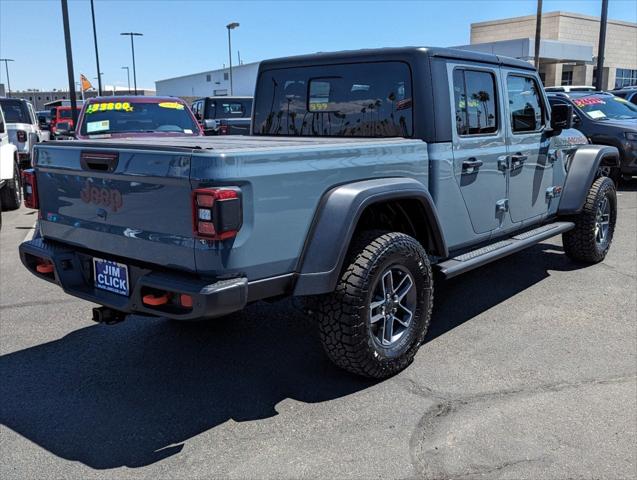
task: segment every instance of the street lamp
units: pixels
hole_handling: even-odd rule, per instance
[[[232,30],[240,26],[240,24],[236,22],[232,22],[225,26],[228,30],[228,38],[229,60],[229,68],[230,90],[230,96],[234,95],[233,94],[233,84],[232,63],[231,34],[231,30]]]
[[[7,97],[10,97],[11,92],[9,74],[8,66],[8,62],[12,62],[15,60],[6,58],[1,58],[0,61],[5,63],[5,67],[7,79]]]
[[[98,95],[101,96],[102,94],[102,83],[101,78],[102,74],[100,71],[99,59],[97,39],[96,27],[94,5],[94,1],[90,0],[92,21],[94,40],[95,53],[97,70],[98,74],[97,81],[98,79]]]
[[[128,89],[128,93],[130,96],[130,70],[128,66],[122,66],[121,68],[126,70],[127,71]]]
[[[121,33],[121,35],[127,36],[126,35],[130,36],[131,40],[132,59],[133,67],[134,85],[135,95],[137,95],[136,73],[135,57],[134,48],[134,39],[133,41],[134,36],[143,36],[143,34],[142,33],[130,32]]]

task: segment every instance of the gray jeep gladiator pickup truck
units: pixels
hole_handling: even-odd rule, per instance
[[[413,47],[309,55],[261,62],[258,76],[250,137],[105,139],[37,145],[35,168],[24,173],[25,202],[39,210],[39,230],[34,239],[20,245],[21,262],[36,276],[59,285],[66,293],[103,305],[93,310],[94,321],[118,322],[129,312],[185,320],[219,317],[242,309],[250,302],[292,296],[303,297],[316,316],[322,343],[329,358],[340,367],[364,376],[385,378],[408,366],[422,342],[432,315],[434,270],[448,279],[562,233],[565,253],[577,262],[602,262],[611,245],[616,219],[616,193],[613,181],[599,174],[601,166],[618,165],[617,148],[591,145],[569,126],[573,115],[569,106],[550,107],[536,71],[525,61],[453,49]]]

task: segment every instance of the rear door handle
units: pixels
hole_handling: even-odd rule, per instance
[[[524,162],[528,159],[528,156],[519,152],[510,156],[511,160],[511,170],[514,170],[523,166]]]
[[[474,157],[472,157],[462,162],[462,172],[465,173],[474,173],[474,171],[483,165],[483,161],[479,160],[478,160]]]

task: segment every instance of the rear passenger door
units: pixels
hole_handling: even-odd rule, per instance
[[[546,216],[548,211],[547,190],[553,183],[553,164],[548,157],[549,138],[546,134],[547,116],[547,106],[536,76],[513,70],[502,69],[507,107],[508,152],[509,188],[509,205],[511,220],[515,223]]]
[[[506,172],[503,168],[507,159],[506,130],[503,125],[502,112],[503,108],[497,86],[500,82],[498,68],[451,65],[449,75],[452,79],[452,97],[455,119],[455,127],[452,134],[454,161],[454,173],[466,206],[475,233],[480,234],[492,231],[500,226],[504,218],[506,201]]]

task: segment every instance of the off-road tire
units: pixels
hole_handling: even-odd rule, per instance
[[[612,242],[617,215],[617,201],[615,185],[609,177],[600,177],[593,183],[588,192],[582,211],[570,219],[576,223],[574,229],[564,233],[562,237],[565,253],[573,260],[589,263],[597,263],[604,260]],[[597,218],[598,210],[603,203],[605,198],[609,201],[610,209],[610,214],[606,239],[603,243],[597,242]]]
[[[22,197],[20,177],[20,171],[16,162],[14,165],[14,175],[11,180],[7,180],[5,185],[0,190],[0,204],[3,211],[16,210],[21,206],[22,201]]]
[[[390,233],[379,231],[363,232],[353,241],[335,292],[315,298],[314,304],[320,338],[325,351],[330,360],[338,366],[352,373],[367,377],[379,379],[390,377],[407,367],[412,361],[426,334],[429,325],[433,303],[433,280],[431,266],[425,250],[417,240],[403,233]],[[381,275],[394,266],[408,272],[413,280],[416,295],[414,312],[410,325],[393,347],[384,348],[375,341],[371,326],[370,309],[374,289]]]

